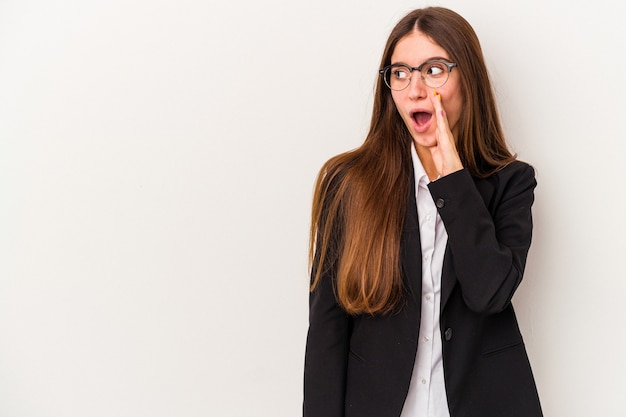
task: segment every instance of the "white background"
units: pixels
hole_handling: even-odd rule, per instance
[[[378,63],[388,32],[402,15],[425,2],[363,0],[273,1],[133,0],[84,1],[0,0],[0,417],[169,416],[217,416],[291,417],[301,414],[303,356],[307,326],[307,237],[313,180],[322,163],[332,155],[359,146],[367,130]],[[483,44],[511,147],[537,170],[535,233],[525,280],[514,300],[533,366],[546,417],[626,416],[624,334],[626,327],[625,273],[626,153],[624,122],[626,110],[624,6],[615,1],[530,0],[522,3],[459,0],[434,3],[456,9],[472,23]]]

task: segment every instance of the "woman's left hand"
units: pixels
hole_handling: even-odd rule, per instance
[[[450,129],[445,111],[442,104],[441,96],[435,89],[431,97],[431,101],[435,110],[436,124],[437,124],[436,137],[437,142],[436,146],[430,147],[431,154],[437,170],[441,177],[463,169],[463,166],[455,146],[455,139]]]

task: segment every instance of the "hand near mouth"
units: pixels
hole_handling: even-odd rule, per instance
[[[455,139],[449,127],[447,116],[443,108],[441,95],[434,90],[431,99],[435,112],[436,122],[437,126],[436,131],[436,138],[437,142],[436,146],[430,147],[432,157],[439,176],[442,177],[454,172],[461,170],[463,166],[455,146]]]

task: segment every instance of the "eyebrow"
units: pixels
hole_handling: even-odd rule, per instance
[[[436,57],[432,57],[427,59],[418,65],[419,66],[427,62],[435,60],[442,60],[448,62],[452,62],[449,58],[438,56]],[[411,67],[410,65],[404,62],[399,61],[397,62],[393,62],[389,65],[403,65]]]

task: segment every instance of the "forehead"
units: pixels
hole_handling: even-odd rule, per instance
[[[428,59],[439,58],[449,59],[449,55],[440,45],[436,43],[429,37],[418,31],[414,31],[399,40],[395,47],[391,57],[391,63],[395,63],[400,62],[408,64],[412,66],[417,66]]]

